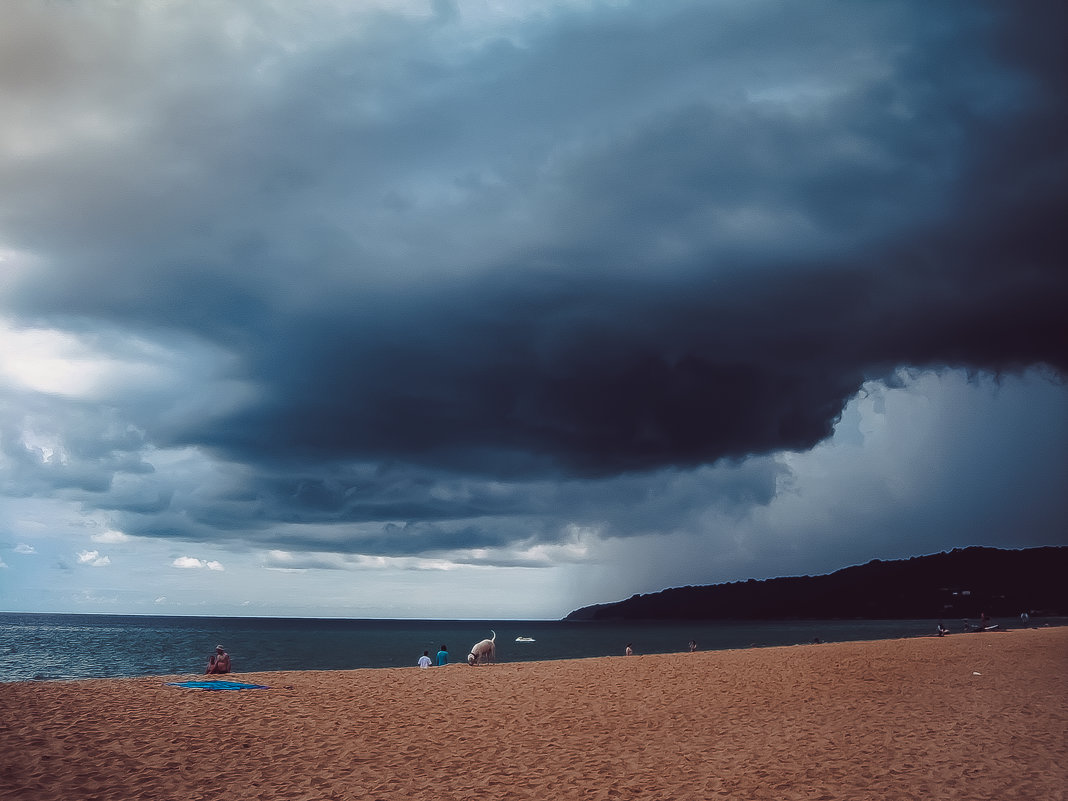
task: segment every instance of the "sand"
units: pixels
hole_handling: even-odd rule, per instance
[[[462,799],[880,799],[1063,799],[1068,785],[1068,627],[886,641],[491,665],[317,672],[239,673],[229,678],[270,685],[271,689],[225,692],[178,689],[163,683],[200,676],[0,684],[0,799]]]

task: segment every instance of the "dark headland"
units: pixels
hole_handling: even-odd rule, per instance
[[[1024,612],[1034,616],[1068,614],[1068,546],[1012,550],[976,547],[894,561],[874,560],[866,564],[842,569],[828,575],[789,577],[667,589],[617,602],[583,607],[565,616],[570,621],[613,620],[727,620],[836,619],[950,619],[976,617],[983,613],[992,616],[1017,616]]]

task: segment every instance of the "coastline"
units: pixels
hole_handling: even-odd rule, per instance
[[[267,690],[208,692],[167,686],[164,682],[203,677],[189,675],[1,684],[0,694],[0,799],[207,798],[319,799],[330,798],[465,798],[474,793],[501,798],[661,798],[834,799],[924,797],[945,799],[1064,798],[1068,775],[1068,628],[1056,627],[979,634],[684,653],[505,663],[481,667],[409,668],[236,673],[226,678],[270,686]]]
[[[223,643],[240,671],[345,670],[412,666],[423,649],[435,653],[443,642],[452,647],[455,659],[463,658],[469,646],[496,631],[500,662],[554,660],[618,655],[629,641],[640,654],[686,651],[688,642],[695,639],[702,651],[795,645],[804,643],[894,639],[929,636],[936,628],[936,620],[874,620],[852,619],[818,620],[626,622],[366,620],[184,617],[184,618],[0,613],[0,682],[37,681],[170,675],[201,672],[214,645]],[[1037,620],[1029,625],[1068,625],[1068,617]],[[995,619],[1002,629],[1016,629],[1019,620]],[[537,642],[515,643],[516,636],[532,636]],[[961,632],[962,622],[949,620],[951,631]]]

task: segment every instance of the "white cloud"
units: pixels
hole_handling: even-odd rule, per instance
[[[132,538],[120,531],[112,530],[108,530],[101,533],[92,535],[90,539],[94,542],[105,544],[114,544],[127,542]]]
[[[187,556],[177,557],[172,563],[172,566],[181,569],[206,569],[214,571],[223,571],[225,568],[220,562],[212,560],[204,560]]]
[[[128,408],[139,399],[169,397],[169,407],[158,410],[164,421],[172,422],[189,416],[222,414],[241,407],[253,397],[254,389],[244,382],[231,379],[225,375],[232,365],[232,355],[213,345],[190,337],[162,342],[125,332],[102,329],[92,333],[54,329],[19,328],[10,318],[0,315],[0,389],[8,388],[79,401],[104,401]],[[46,460],[62,458],[63,452],[53,444],[44,454]],[[205,380],[213,384],[209,390],[203,386]]]
[[[155,604],[159,605],[163,604],[167,601],[167,597],[165,596],[158,596],[154,601]]]
[[[94,567],[102,567],[110,565],[111,561],[109,557],[105,555],[101,555],[97,550],[84,550],[78,553],[77,557],[79,564],[87,564]]]
[[[100,398],[109,396],[117,390],[137,386],[157,387],[167,381],[167,354],[161,346],[131,336],[125,340],[126,353],[110,353],[100,347],[108,338],[50,329],[20,329],[0,317],[0,375],[12,384],[38,392],[76,398]]]
[[[28,555],[37,553],[35,547],[29,544],[19,542],[14,549],[17,554],[24,554]]]
[[[8,568],[8,564],[4,563],[2,559],[0,559],[0,569],[3,569]]]

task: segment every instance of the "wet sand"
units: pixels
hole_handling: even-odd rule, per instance
[[[706,799],[1039,799],[1064,800],[1068,776],[1068,627],[885,641],[509,664],[449,667],[233,674],[228,679],[270,685],[267,690],[207,691],[167,687],[164,682],[206,678],[198,676],[0,684],[0,799],[428,799]]]

